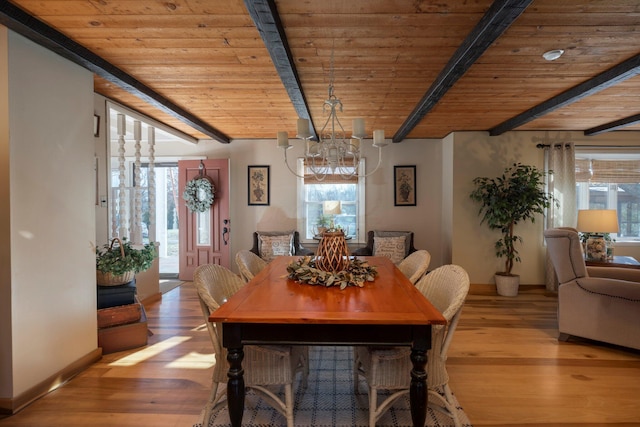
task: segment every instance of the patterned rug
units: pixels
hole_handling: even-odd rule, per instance
[[[294,417],[295,427],[368,427],[368,398],[366,382],[362,378],[359,386],[360,394],[353,394],[352,361],[352,347],[328,346],[313,346],[309,348],[310,366],[307,390],[300,388],[298,380],[294,384],[295,404]],[[286,426],[286,420],[280,413],[264,402],[260,396],[249,390],[245,399],[245,411],[243,417],[243,426],[265,427]],[[376,427],[412,427],[409,405],[408,394],[397,401],[377,422]],[[454,426],[452,420],[443,414],[428,407],[427,426],[440,427]],[[209,427],[230,427],[229,416],[225,405],[211,417]],[[464,427],[471,427],[470,421],[457,403],[459,419]],[[199,423],[193,427],[202,427],[202,412]]]

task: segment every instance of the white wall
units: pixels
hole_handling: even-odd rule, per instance
[[[10,31],[8,37],[8,71],[9,81],[10,235],[2,234],[5,245],[10,243],[10,265],[2,267],[10,269],[10,282],[2,282],[4,297],[10,285],[10,298],[0,300],[0,312],[10,311],[11,337],[3,336],[0,344],[3,362],[10,353],[9,369],[3,364],[0,398],[16,396],[95,350],[97,346],[95,269],[94,253],[95,225],[93,190],[94,174],[93,168],[94,154],[92,125],[93,117],[93,78],[90,72]],[[7,229],[6,218],[0,216],[3,221],[1,230]]]

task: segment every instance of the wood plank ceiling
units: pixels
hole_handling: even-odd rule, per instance
[[[406,138],[441,138],[454,131],[488,131],[494,136],[509,130],[569,130],[593,133],[609,127],[639,131],[640,100],[640,1],[634,0],[454,0],[436,2],[425,0],[171,0],[3,0],[0,5],[0,23],[85,65],[95,73],[95,91],[201,140],[211,138],[226,142],[241,138],[273,139],[280,129],[295,137],[297,116],[309,114],[317,130],[324,124],[323,104],[333,70],[335,95],[343,101],[342,123],[349,134],[353,117],[365,117],[367,134],[379,128],[397,143]],[[564,56],[548,62],[541,55],[551,49],[564,49]]]

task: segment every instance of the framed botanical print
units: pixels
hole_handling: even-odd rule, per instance
[[[261,205],[268,206],[270,203],[270,166],[266,165],[252,165],[248,167],[248,205]]]
[[[416,206],[416,165],[404,165],[402,166],[394,166],[394,202],[395,206]]]

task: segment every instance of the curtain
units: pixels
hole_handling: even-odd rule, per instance
[[[548,191],[557,199],[558,205],[552,203],[546,214],[546,228],[569,227],[576,227],[577,218],[576,195],[576,175],[575,148],[573,142],[552,143],[545,148],[545,172],[549,172],[548,181]],[[558,288],[558,282],[548,251],[546,257],[546,287],[548,291],[556,292]]]

